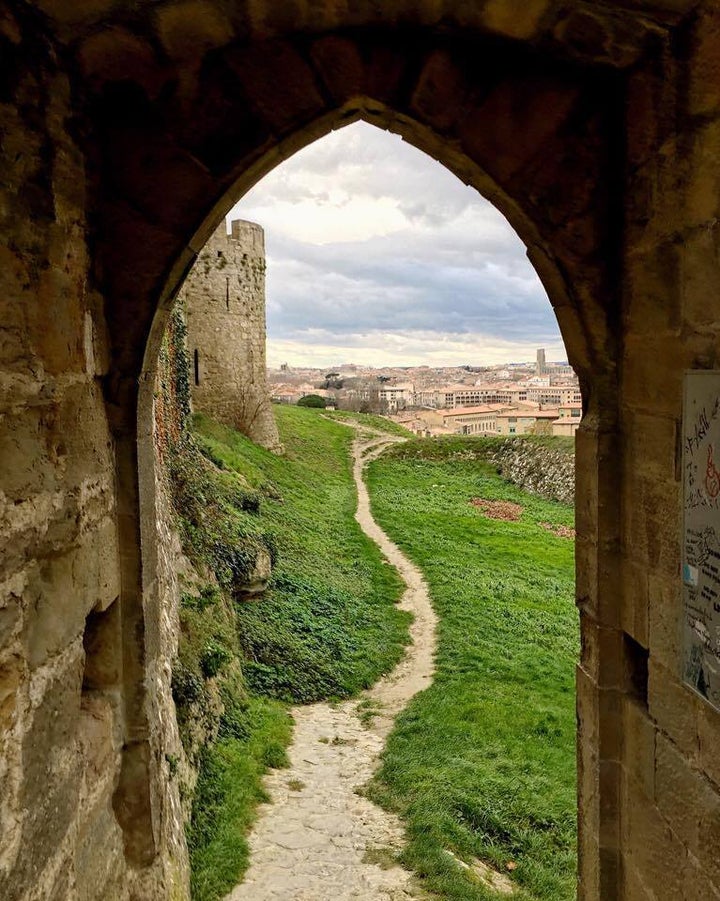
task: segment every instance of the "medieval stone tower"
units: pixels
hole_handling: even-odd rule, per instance
[[[192,399],[194,409],[204,412],[242,432],[258,444],[275,451],[281,448],[268,394],[266,378],[265,271],[264,231],[258,224],[240,220],[233,221],[230,236],[223,221],[200,253],[184,284],[179,297],[185,304]]]

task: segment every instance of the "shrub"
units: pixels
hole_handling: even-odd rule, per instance
[[[301,397],[297,402],[298,406],[314,408],[325,408],[326,402],[324,398],[316,394],[311,394]]]

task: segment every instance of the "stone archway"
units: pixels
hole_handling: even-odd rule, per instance
[[[557,225],[534,221],[532,207],[515,186],[512,195],[452,141],[430,124],[415,108],[401,114],[376,99],[365,96],[353,96],[344,103],[295,129],[246,167],[239,165],[232,171],[240,173],[187,246],[193,255],[202,248],[204,237],[215,229],[219,217],[272,167],[303,146],[334,129],[361,119],[400,134],[491,199],[504,212],[528,247],[528,253],[545,286],[559,320],[571,360],[580,373],[586,398],[587,446],[593,447],[601,430],[606,446],[610,445],[616,415],[615,356],[611,349],[616,339],[608,323],[608,312],[596,299],[612,293],[612,276],[604,258],[615,253],[608,235],[608,206],[573,197],[569,212],[558,210]],[[186,266],[172,266],[147,346],[141,382],[139,435],[144,435],[145,448],[152,448],[152,390],[157,352],[168,312],[185,275]],[[486,104],[488,122],[477,124],[478,130],[491,124],[499,103],[503,109],[520,109],[516,126],[519,132],[527,127],[527,103],[518,96],[527,88],[526,74],[516,86],[497,88],[503,99]],[[525,133],[523,153],[531,156],[549,140],[563,140],[556,135],[578,101],[574,89],[557,103],[562,112],[550,131],[545,120],[539,127],[538,149]],[[578,136],[591,171],[603,171],[611,178],[612,148],[600,140],[594,146],[587,141],[588,131],[581,129]],[[154,535],[156,515],[151,499],[153,494],[153,455],[141,450],[140,471],[148,508],[142,517],[146,527]],[[588,807],[582,817],[582,827],[594,842],[595,824],[600,820],[600,807]],[[436,69],[453,63],[433,50],[427,66],[436,80],[442,77]],[[157,561],[145,559],[145,585],[153,585],[152,570]],[[564,232],[565,247],[553,245],[556,233]],[[600,119],[610,115],[603,103],[595,113]],[[597,137],[601,128],[585,121],[586,128]],[[518,171],[522,163],[506,163],[509,172]],[[494,141],[487,152],[489,158],[499,150]],[[585,472],[596,480],[597,472],[591,467]],[[585,583],[585,592],[595,592],[595,586]],[[595,858],[596,850],[585,848],[585,854]],[[554,78],[550,90],[561,90]],[[295,123],[299,118],[292,112],[288,120]],[[586,507],[589,516],[595,517],[595,510]],[[610,486],[613,480],[609,473],[604,476]],[[574,239],[585,234],[585,244]],[[573,284],[572,273],[582,273]],[[279,76],[267,76],[272,84]],[[159,596],[153,608],[160,610]],[[611,457],[606,468],[616,465]],[[145,596],[147,624],[148,592]],[[454,89],[469,91],[458,86],[456,78]],[[591,314],[583,305],[594,308]]]
[[[578,602],[582,613],[583,653],[578,679],[581,898],[713,897],[717,892],[720,715],[681,684],[679,674],[680,432],[683,369],[715,369],[720,357],[717,309],[720,127],[719,14],[714,0],[571,2],[442,2],[245,4],[237,7],[205,0],[126,4],[5,1],[0,8],[4,188],[1,215],[5,393],[0,435],[3,450],[4,608],[9,626],[0,661],[3,696],[3,821],[11,824],[0,855],[0,895],[61,897],[104,878],[132,886],[135,897],[168,897],[183,875],[175,871],[181,830],[162,775],[166,706],[158,690],[161,636],[142,553],[138,456],[150,436],[138,428],[138,389],[172,293],[229,202],[284,155],[342,121],[362,117],[398,132],[490,197],[522,236],[555,308],[569,352],[583,382],[586,418],[578,443]],[[87,652],[109,641],[114,671],[83,670]]]

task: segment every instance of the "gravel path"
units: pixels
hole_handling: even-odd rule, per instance
[[[353,444],[354,474],[358,495],[357,520],[364,532],[378,544],[389,562],[398,569],[407,586],[399,606],[415,614],[411,630],[412,642],[399,666],[358,699],[334,705],[323,703],[292,708],[295,725],[293,742],[289,750],[290,768],[272,771],[264,782],[272,803],[263,805],[250,839],[251,864],[244,881],[227,896],[226,901],[345,901],[352,898],[367,901],[397,901],[424,896],[413,885],[412,876],[394,862],[394,856],[405,842],[401,821],[364,798],[360,791],[373,774],[395,715],[432,680],[436,621],[422,575],[376,524],[370,513],[368,492],[362,477],[363,466],[397,439],[362,429]],[[365,726],[360,716],[370,710],[377,712]]]

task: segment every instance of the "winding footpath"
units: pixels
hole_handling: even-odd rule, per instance
[[[374,521],[363,475],[363,466],[397,440],[385,434],[359,428],[353,447],[353,471],[358,497],[356,519],[365,533],[378,545],[390,564],[396,567],[407,587],[398,606],[413,613],[411,643],[405,656],[395,669],[359,698],[337,704],[322,703],[292,708],[295,727],[289,769],[275,770],[266,777],[265,787],[272,802],[263,805],[250,839],[251,864],[244,880],[226,897],[226,901],[341,901],[348,899],[387,901],[424,897],[413,885],[412,875],[398,865],[394,858],[405,842],[401,820],[378,807],[362,796],[362,789],[373,774],[395,717],[414,695],[429,685],[433,675],[436,620],[423,576]]]

